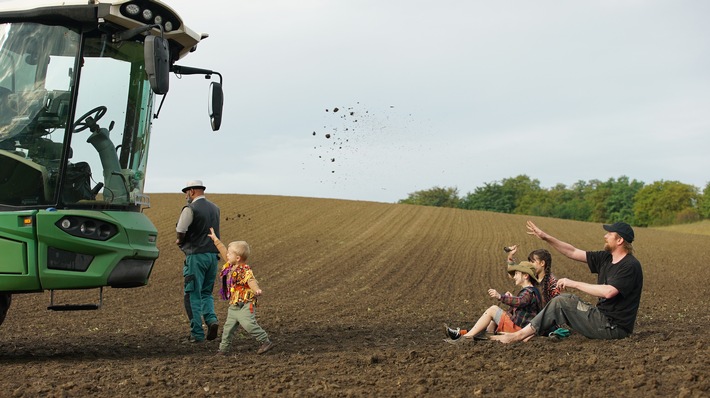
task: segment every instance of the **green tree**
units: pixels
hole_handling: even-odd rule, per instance
[[[505,213],[511,213],[515,207],[515,199],[510,192],[506,192],[502,186],[497,181],[492,183],[485,183],[483,187],[477,187],[473,193],[468,193],[461,201],[459,205],[461,208],[471,210],[481,210]]]
[[[606,206],[607,200],[611,195],[611,186],[613,182],[612,178],[608,182],[603,182],[597,179],[589,181],[589,195],[587,199],[591,207],[591,212],[588,221],[593,222],[607,222],[607,211]]]
[[[537,216],[551,217],[554,212],[554,194],[550,193],[550,191],[544,189],[540,189],[536,191],[532,191],[525,195],[518,201],[518,205],[515,210],[516,214],[532,215]]]
[[[532,179],[526,175],[518,175],[517,177],[509,179],[505,179],[502,181],[502,185],[505,191],[510,192],[514,199],[515,209],[512,211],[517,214],[528,214],[523,212],[520,205],[525,198],[529,196],[534,197],[545,191],[540,186],[540,182],[536,179]]]
[[[541,190],[538,180],[534,180],[525,175],[520,175],[514,178],[505,179],[500,182],[485,183],[483,187],[476,188],[473,193],[468,193],[461,201],[460,207],[465,209],[493,211],[497,212],[525,214],[518,211],[519,205],[524,198],[529,195],[533,195]]]
[[[710,218],[710,182],[708,182],[703,190],[702,194],[699,198],[698,205],[698,211],[701,217],[705,219]]]
[[[572,186],[571,189],[574,193],[572,201],[570,205],[570,210],[574,216],[572,219],[583,221],[589,221],[592,213],[594,204],[591,200],[591,194],[593,191],[594,186],[590,183],[580,180]]]
[[[630,181],[627,176],[622,176],[617,179],[611,178],[605,182],[594,180],[590,181],[587,200],[591,208],[591,212],[587,221],[610,223],[621,221],[634,225],[634,209],[635,197],[639,190],[644,187],[644,183],[640,181],[634,180]]]
[[[607,218],[605,222],[612,223],[622,221],[632,224],[635,224],[633,207],[634,205],[634,199],[639,190],[643,188],[645,184],[643,182],[635,180],[629,181],[629,177],[621,176],[616,182],[611,184],[610,195],[605,203]]]
[[[578,181],[569,188],[560,183],[548,190],[542,189],[538,191],[534,191],[523,198],[516,210],[516,214],[523,214],[548,217],[586,221],[590,214],[591,210],[586,198],[587,192],[587,184],[583,181]]]
[[[568,189],[564,185],[560,184],[550,191],[551,195],[550,199],[554,206],[552,217],[566,219],[584,221],[588,220],[591,213],[591,205],[587,199],[587,184],[583,181],[579,181]]]
[[[435,187],[428,190],[421,190],[409,194],[407,199],[399,200],[398,203],[442,207],[450,207],[454,208],[459,207],[458,189],[455,187],[441,188],[443,187]]]
[[[659,181],[643,187],[639,190],[635,196],[634,212],[635,224],[641,226],[652,226],[669,225],[675,223],[680,215],[687,217],[688,209],[695,209],[698,198],[698,190],[696,187],[676,181]]]

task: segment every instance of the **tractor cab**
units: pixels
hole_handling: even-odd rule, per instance
[[[149,202],[143,191],[155,94],[167,94],[169,71],[185,42],[170,41],[164,37],[182,26],[180,20],[168,13],[166,8],[154,3],[152,13],[163,15],[158,24],[150,23],[137,24],[134,19],[120,25],[122,14],[130,16],[130,2],[119,6],[97,5],[76,7],[73,14],[67,8],[61,19],[52,7],[8,15],[9,22],[0,24],[0,206],[27,208],[41,207],[130,209],[138,211]],[[89,18],[95,25],[91,30],[81,15],[95,11],[97,16]],[[113,16],[111,7],[118,9],[119,17]],[[220,111],[210,117],[221,117]],[[175,51],[171,59],[170,45]]]
[[[197,44],[206,37],[189,29],[176,12],[158,0],[43,0],[30,3],[23,1],[0,3],[0,253],[0,324],[4,319],[13,294],[50,291],[53,300],[48,308],[94,309],[98,306],[72,305],[60,307],[53,303],[55,290],[140,287],[146,285],[158,253],[156,228],[142,211],[150,202],[144,191],[152,122],[157,115],[153,107],[159,97],[161,106],[169,92],[169,74],[217,76],[219,81],[210,82],[208,110],[212,129],[219,130],[222,113],[222,75],[214,71],[178,65],[174,63],[196,50]]]

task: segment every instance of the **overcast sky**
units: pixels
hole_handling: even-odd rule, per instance
[[[710,179],[710,2],[701,0],[623,1],[336,0],[239,0],[221,1],[167,0],[193,30],[211,35],[179,64],[213,69],[224,75],[225,113],[221,131],[211,132],[207,115],[207,81],[197,76],[172,77],[160,118],[154,122],[146,192],[179,192],[187,180],[202,179],[210,193],[264,194],[395,202],[416,191],[438,187],[458,187],[460,197],[487,183],[524,174],[539,181],[543,187],[624,176],[648,183],[671,179],[703,188]]]

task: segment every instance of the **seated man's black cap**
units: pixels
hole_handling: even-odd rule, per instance
[[[624,239],[627,243],[632,243],[634,239],[634,232],[632,228],[629,224],[622,222],[618,222],[613,224],[604,224],[603,227],[606,231],[611,232],[615,232]]]

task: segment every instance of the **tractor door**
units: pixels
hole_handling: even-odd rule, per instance
[[[37,249],[35,223],[35,210],[9,213],[0,213],[0,260],[0,292],[37,291],[42,290],[40,284],[37,271]]]

